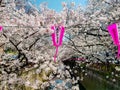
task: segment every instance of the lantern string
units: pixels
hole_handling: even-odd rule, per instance
[[[58,47],[57,45],[56,50],[54,57],[54,62],[56,62],[56,60],[58,52]]]

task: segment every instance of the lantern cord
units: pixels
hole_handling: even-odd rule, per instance
[[[54,62],[56,62],[56,60],[58,52],[58,47],[57,45],[56,50],[54,57]]]

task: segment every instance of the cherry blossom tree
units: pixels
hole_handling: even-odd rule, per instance
[[[25,7],[27,0],[20,1],[22,0],[10,0],[5,2],[2,0],[0,2],[0,25],[3,26],[3,30],[0,34],[0,61],[0,75],[1,73],[0,82],[0,89],[3,89],[7,88],[5,85],[8,85],[8,88],[14,89],[17,82],[20,86],[21,85],[30,86],[36,89],[41,88],[44,90],[44,88],[53,82],[47,83],[56,77],[63,78],[67,77],[68,81],[70,81],[69,78],[73,76],[72,80],[75,81],[77,80],[79,83],[79,78],[73,73],[69,66],[62,65],[64,61],[68,59],[75,55],[84,58],[89,62],[91,61],[96,62],[96,61],[104,63],[108,60],[116,60],[115,54],[116,48],[112,43],[112,41],[108,33],[106,28],[108,24],[119,21],[119,4],[120,0],[88,0],[88,4],[85,10],[82,9],[81,6],[76,7],[75,2],[69,3],[62,2],[63,10],[59,13],[55,12],[55,11],[48,8],[46,3],[40,4],[40,10],[33,6],[31,11],[27,12]],[[50,28],[53,24],[65,25],[65,37],[63,41],[63,46],[60,47],[59,52],[57,59],[57,63],[53,63],[53,58],[55,49],[52,45],[51,38],[50,36],[52,32]],[[35,75],[36,79],[31,83],[29,78],[31,78],[31,74],[27,74],[27,76],[21,77],[25,69],[26,73],[27,71],[34,69],[32,73]],[[38,80],[38,76],[39,72],[42,78],[43,79]],[[26,78],[28,80],[22,80]],[[43,84],[43,81],[47,81],[45,82]],[[79,63],[76,64],[79,65]],[[76,78],[76,80],[73,79]]]

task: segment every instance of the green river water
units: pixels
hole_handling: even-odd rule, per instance
[[[85,76],[83,81],[81,81],[82,85],[87,89],[85,90],[120,90],[120,84],[117,83],[119,82],[116,82],[114,83],[101,78],[102,77],[98,77],[98,75],[92,74],[87,74],[89,75]]]

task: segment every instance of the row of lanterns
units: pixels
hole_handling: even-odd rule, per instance
[[[53,25],[52,27],[51,25],[51,30],[55,31],[51,34],[53,45],[54,46],[56,47],[56,51],[54,57],[54,61],[56,62],[57,55],[58,53],[58,49],[60,45],[61,47],[63,39],[65,30],[64,26],[60,25]],[[114,43],[114,46],[115,44],[118,48],[118,52],[117,57],[118,59],[120,56],[120,40],[119,42],[120,36],[120,23],[115,23],[108,25],[108,27],[107,28],[110,35]],[[0,25],[0,31],[4,30],[3,29],[2,25],[1,27]]]

